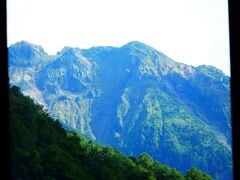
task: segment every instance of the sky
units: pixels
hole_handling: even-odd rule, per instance
[[[55,54],[65,46],[78,47],[83,49],[95,46],[114,46],[119,47],[131,41],[140,41],[153,47],[176,61],[195,66],[202,65],[212,65],[222,70],[225,74],[230,75],[229,39],[228,8],[228,0],[7,0],[7,18],[8,46],[18,41],[25,40],[38,45],[41,45],[48,54]]]

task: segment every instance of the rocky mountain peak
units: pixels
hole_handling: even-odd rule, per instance
[[[191,166],[197,167],[216,177],[226,180],[226,176],[232,172],[231,145],[231,118],[229,84],[229,78],[216,68],[209,66],[192,67],[175,61],[153,48],[141,42],[133,41],[119,48],[109,47],[95,47],[83,50],[78,48],[66,47],[49,61],[43,60],[49,56],[41,56],[41,48],[25,42],[19,42],[9,48],[10,61],[26,62],[36,60],[34,64],[29,63],[26,69],[22,63],[10,63],[10,79],[12,83],[17,85],[26,92],[29,88],[28,94],[37,100],[41,99],[53,116],[61,121],[66,127],[70,127],[85,136],[104,144],[110,144],[128,155],[135,156],[143,152],[147,152],[155,159],[170,165],[183,172]],[[38,69],[33,68],[42,61],[46,61]],[[190,162],[187,166],[185,162]]]

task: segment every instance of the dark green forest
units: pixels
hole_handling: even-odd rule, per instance
[[[210,176],[194,167],[189,169],[185,175],[176,170],[158,162],[153,160],[147,153],[143,153],[137,157],[127,157],[112,147],[108,146],[103,146],[87,140],[77,133],[65,130],[59,122],[51,118],[46,110],[42,106],[35,104],[33,100],[28,97],[23,96],[18,87],[14,86],[9,89],[10,99],[10,116],[11,168],[11,178],[24,180],[33,179],[44,179],[48,180],[59,179],[65,179],[70,180],[74,179],[81,180],[102,179],[106,180],[111,179],[159,179],[163,180],[167,179],[194,180],[212,180]]]

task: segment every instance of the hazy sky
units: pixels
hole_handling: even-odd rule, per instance
[[[228,18],[228,0],[7,0],[8,44],[9,45],[21,40],[26,40],[35,44],[39,44],[50,54],[54,54],[65,46],[69,46],[83,48],[88,48],[94,46],[104,46],[108,45],[120,47],[130,41],[137,40],[145,43],[157,49],[176,61],[182,62],[191,65],[200,65],[202,64],[213,65],[221,69],[228,75],[230,74]]]

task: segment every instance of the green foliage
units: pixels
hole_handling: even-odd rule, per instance
[[[140,91],[136,92],[130,89],[126,92],[124,92],[124,96],[129,97],[129,107],[128,112],[125,116],[125,128],[129,131],[121,131],[120,136],[127,146],[123,146],[122,151],[127,153],[127,149],[131,149],[133,153],[130,155],[135,155],[144,152],[149,153],[153,158],[158,160],[165,164],[175,168],[182,172],[184,172],[192,166],[194,166],[210,174],[217,179],[231,179],[232,164],[231,160],[232,156],[228,146],[223,145],[219,138],[208,125],[204,123],[199,117],[194,116],[190,113],[191,109],[186,109],[185,105],[179,105],[177,101],[178,99],[169,95],[158,87],[154,88],[149,86],[145,91]],[[142,100],[138,106],[134,106],[135,96],[139,96]]]
[[[186,179],[189,180],[212,180],[214,179],[202,171],[197,169],[193,167],[191,168],[187,171]]]
[[[73,180],[90,179],[105,179],[109,180],[120,179],[144,179],[148,180],[165,179],[185,179],[182,174],[174,169],[156,162],[146,153],[141,154],[138,158],[130,157],[128,158],[112,147],[108,146],[102,146],[86,140],[78,134],[74,132],[70,132],[65,130],[58,121],[54,121],[41,106],[37,105],[28,97],[24,97],[21,93],[18,87],[14,86],[10,90],[10,109],[11,155],[11,173],[12,179],[67,179]],[[186,177],[191,177],[191,178],[203,176],[209,177],[202,172],[195,169],[193,170],[190,169]]]
[[[149,169],[153,164],[154,163],[151,157],[146,153],[141,153],[143,154],[139,155],[139,157],[138,157],[136,162],[139,164],[140,164],[145,168]]]

